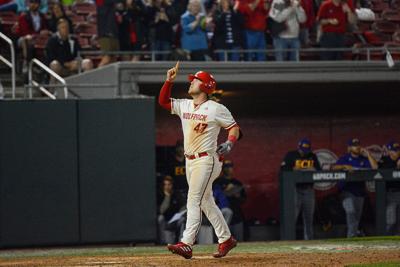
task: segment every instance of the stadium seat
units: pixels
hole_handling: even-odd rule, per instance
[[[76,14],[81,15],[87,16],[89,14],[96,14],[97,12],[96,7],[94,4],[88,3],[76,3],[73,7],[72,9]]]
[[[0,16],[2,23],[3,30],[5,34],[9,36],[12,35],[12,29],[15,24],[16,26],[17,20],[18,22],[18,17],[14,12],[8,11],[2,11],[4,12],[0,12]]]
[[[3,21],[14,21],[14,22],[18,20],[18,15],[15,13],[11,11],[2,11],[1,13],[0,11],[0,16]]]
[[[80,45],[83,50],[87,50],[92,48],[92,46],[91,46],[88,38],[79,37],[77,38]]]
[[[95,13],[91,13],[87,15],[86,20],[89,24],[90,23],[96,24],[97,22],[97,14]]]
[[[34,39],[34,47],[40,49],[44,49],[46,46],[47,42],[50,37],[49,34],[39,34],[41,35],[36,35]]]
[[[97,35],[97,25],[88,23],[84,22],[86,23],[79,23],[75,28],[74,32],[80,36],[83,37],[91,38],[92,36]]]
[[[400,10],[388,9],[386,10],[384,10],[381,15],[382,19],[384,19],[391,22],[400,23]]]
[[[363,33],[363,35],[365,39],[370,45],[377,46],[381,46],[388,42],[392,41],[391,36],[392,35],[384,34],[384,33],[371,30],[372,31],[367,31]]]
[[[40,59],[44,59],[44,52],[47,42],[50,37],[50,35],[46,34],[39,34],[41,35],[36,35],[34,41],[34,45],[36,56],[36,57]]]
[[[70,20],[71,19],[73,25],[77,25],[77,24],[86,22],[85,19],[85,17],[80,15],[75,14],[70,14],[72,15],[69,15]]]
[[[360,42],[360,40],[357,35],[353,33],[349,32],[345,34],[345,46],[347,47],[351,47],[355,44]]]
[[[371,8],[373,12],[374,10],[374,13],[380,13],[385,10],[389,8],[389,4],[385,2],[377,2],[373,3],[373,4]]]
[[[380,32],[388,34],[393,34],[397,29],[398,31],[398,25],[395,23],[389,21],[385,21],[384,20],[380,21],[377,21],[373,23],[371,27],[375,30]]]
[[[357,32],[363,33],[364,32],[370,30],[371,28],[372,23],[374,23],[374,21],[358,21],[357,26]]]

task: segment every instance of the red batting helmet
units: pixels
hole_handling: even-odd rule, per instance
[[[189,81],[192,82],[195,78],[200,80],[203,83],[200,85],[200,89],[207,94],[212,94],[216,87],[216,82],[213,76],[210,74],[206,72],[202,71],[198,71],[195,75],[191,74],[188,76]]]

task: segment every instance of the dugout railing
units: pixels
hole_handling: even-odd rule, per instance
[[[304,183],[333,182],[343,181],[348,182],[360,181],[364,182],[371,181],[375,181],[375,202],[375,235],[386,235],[386,182],[395,180],[400,181],[400,170],[374,170],[360,171],[346,172],[341,171],[337,172],[328,171],[314,172],[285,171],[280,173],[280,228],[281,240],[296,240],[295,200],[296,194],[296,185]]]

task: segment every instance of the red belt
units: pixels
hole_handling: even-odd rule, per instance
[[[185,153],[185,157],[190,160],[191,160],[202,157],[207,156],[208,156],[208,153],[206,152],[199,152],[201,153],[197,153],[192,155],[186,155]]]

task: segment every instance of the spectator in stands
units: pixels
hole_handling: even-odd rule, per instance
[[[57,26],[57,31],[48,41],[46,46],[46,50],[47,62],[49,66],[53,71],[62,76],[67,76],[72,73],[77,72],[80,64],[81,64],[83,70],[85,71],[93,68],[93,64],[90,59],[84,59],[82,62],[77,59],[77,53],[81,48],[77,39],[71,36],[69,32],[69,22],[63,19],[59,19]],[[51,82],[55,82],[52,79]]]
[[[48,26],[49,30],[53,32],[57,32],[57,25],[59,20],[62,19],[67,21],[69,25],[69,30],[71,34],[73,31],[73,26],[71,21],[67,15],[66,14],[63,5],[62,5],[59,3],[54,3],[51,8],[51,12],[50,17],[48,21]]]
[[[175,190],[182,195],[185,200],[188,192],[188,185],[186,177],[186,170],[185,166],[186,162],[185,160],[184,149],[182,140],[178,140],[176,143],[173,157],[171,157],[171,161],[168,164],[168,166],[167,173],[173,177]]]
[[[314,1],[312,0],[301,0],[300,3],[304,10],[306,15],[306,21],[303,23],[301,23],[300,32],[300,41],[303,46],[308,47],[310,42],[310,34],[314,27],[315,23],[315,10]]]
[[[29,5],[29,10],[25,13],[23,13],[19,16],[15,31],[19,37],[18,42],[18,46],[22,49],[23,59],[23,69],[22,67],[23,74],[27,72],[28,61],[32,59],[34,55],[34,39],[37,35],[42,34],[48,34],[48,30],[46,19],[44,14],[39,11],[39,6],[40,0],[30,0]]]
[[[364,198],[366,194],[365,186],[365,182],[348,182],[340,181],[338,183],[338,187],[341,192],[342,198],[342,204],[346,213],[347,233],[347,237],[352,237],[361,236],[362,232],[358,229],[363,210]],[[378,164],[367,149],[361,147],[359,139],[353,138],[348,141],[348,153],[339,158],[335,165],[333,166],[333,170],[353,171],[358,170],[377,169],[378,168]]]
[[[300,212],[302,212],[304,236],[304,240],[309,240],[314,239],[313,222],[315,207],[315,194],[313,186],[313,183],[303,183],[301,184],[297,184],[296,189],[296,199],[295,197],[296,205],[295,218],[296,222]],[[311,140],[304,138],[299,141],[297,150],[291,151],[287,153],[281,165],[281,171],[317,171],[321,170],[321,167],[317,157],[311,150]]]
[[[147,8],[147,13],[146,11],[148,17],[150,30],[149,35],[149,41],[151,45],[151,50],[156,51],[161,51],[165,52],[171,50],[173,39],[173,31],[172,27],[175,19],[176,13],[171,4],[171,0],[153,0],[151,6]],[[161,54],[156,56],[156,60],[167,60],[169,54]]]
[[[236,2],[234,7],[229,0],[220,0],[218,8],[214,13],[213,19],[215,26],[213,38],[213,43],[214,49],[229,50],[238,50],[243,49],[244,45],[244,38],[243,34],[244,28],[244,19],[241,13],[238,12],[239,2]],[[239,61],[240,57],[240,53],[236,52],[228,53],[229,60],[234,61]],[[225,53],[218,53],[217,57],[219,61],[225,61]]]
[[[11,11],[16,12],[18,7],[16,1],[14,0],[0,0],[0,12],[5,11]]]
[[[281,61],[286,60],[294,61],[298,60],[298,50],[301,46],[299,37],[300,31],[300,23],[306,22],[306,15],[304,10],[300,4],[299,0],[273,0],[269,14],[270,18],[275,21],[279,23],[285,23],[286,29],[282,31],[277,35],[273,37],[273,41],[275,52],[275,57],[277,61]],[[291,51],[282,51],[285,49],[296,49]]]
[[[105,53],[102,58],[99,64],[99,67],[106,65],[115,61],[116,57],[106,53],[119,50],[118,29],[115,16],[115,5],[117,2],[117,0],[96,0],[97,12],[97,18],[98,42],[100,46],[101,51]]]
[[[171,3],[176,12],[179,17],[185,13],[187,9],[187,6],[189,2],[189,0],[179,0],[181,1],[176,0],[172,0]]]
[[[116,6],[116,18],[118,29],[118,34],[119,46],[121,51],[140,51],[143,43],[143,25],[142,21],[144,16],[143,7],[145,7],[136,1],[129,1],[124,2],[119,2]],[[128,61],[132,59],[132,61],[136,61],[140,60],[140,55],[134,55],[133,57],[130,55],[123,55],[122,58],[123,60]]]
[[[158,223],[160,242],[162,244],[170,244],[175,243],[177,239],[184,221],[184,216],[176,216],[177,221],[171,222],[171,220],[177,213],[181,212],[184,208],[184,203],[181,196],[174,191],[174,187],[173,178],[170,176],[165,176],[163,180],[163,186],[161,192],[159,192],[157,200],[158,206]]]
[[[266,20],[268,12],[267,10],[268,6],[267,2],[264,0],[235,0],[239,2],[238,10],[244,15],[245,22],[245,26],[246,49],[261,50],[265,50],[266,48],[265,34],[266,26]],[[246,58],[251,61],[255,55],[256,61],[264,61],[266,57],[264,52],[258,52],[256,53],[248,53]]]
[[[398,221],[400,209],[400,181],[391,181],[386,183],[386,188],[387,192],[386,199],[386,228],[387,234],[392,235],[400,234],[399,233],[400,222]],[[392,141],[386,145],[387,155],[381,158],[381,159],[378,163],[380,169],[400,169],[400,144],[396,142]],[[396,223],[398,224],[396,230]]]
[[[243,185],[238,179],[234,178],[234,174],[233,163],[229,160],[225,160],[223,164],[222,173],[221,177],[217,178],[214,182],[213,187],[214,190],[218,191],[219,186],[226,198],[227,202],[225,205],[229,205],[230,210],[232,211],[232,215],[231,219],[228,223],[229,215],[229,211],[225,212],[224,216],[229,226],[232,233],[237,240],[243,240],[244,234],[244,226],[243,224],[244,218],[241,206],[246,199],[246,194],[245,189]],[[219,207],[223,207],[222,203],[220,203]]]
[[[29,10],[29,6],[26,5],[31,1],[27,0],[15,0],[16,3],[18,7],[17,8],[17,12],[20,13],[26,12]],[[48,0],[38,0],[39,5],[39,9],[40,13],[45,14],[47,14],[48,10]]]
[[[187,7],[187,11],[181,16],[181,25],[182,29],[181,38],[181,47],[186,50],[190,51],[191,61],[204,61],[206,53],[208,48],[206,32],[205,30],[207,26],[211,21],[209,17],[206,17],[204,13],[201,13],[201,4],[200,0],[190,0]]]
[[[317,19],[320,25],[321,35],[320,40],[320,44],[321,48],[341,48],[345,47],[345,33],[347,29],[347,23],[355,24],[356,18],[354,11],[353,2],[350,0],[327,0],[321,4],[318,12]],[[342,51],[321,51],[321,60],[338,60],[342,59]]]

